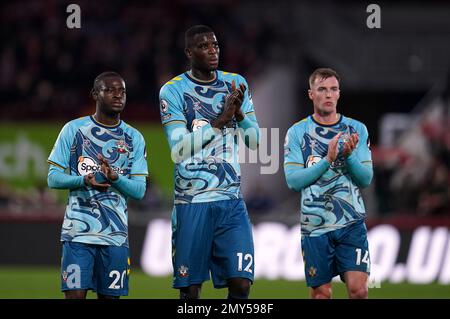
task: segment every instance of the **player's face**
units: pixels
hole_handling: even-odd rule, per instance
[[[336,113],[337,102],[340,96],[339,82],[334,76],[324,79],[317,76],[312,87],[308,90],[309,97],[313,102],[314,107],[314,111],[322,115],[327,115],[331,114]]]
[[[195,35],[194,37],[192,46],[186,52],[191,62],[192,67],[198,69],[202,71],[213,71],[218,68],[219,58],[219,46],[215,34],[211,32],[212,33],[204,33]]]
[[[100,105],[101,111],[106,114],[114,114],[121,113],[125,107],[126,99],[126,93],[125,84],[122,78],[118,77],[110,77],[104,79],[102,85],[98,91],[97,100]]]

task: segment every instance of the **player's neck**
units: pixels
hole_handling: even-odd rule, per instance
[[[98,112],[96,112],[93,116],[94,120],[101,124],[108,126],[114,126],[119,124],[120,120],[120,114],[112,115],[108,115]]]
[[[333,124],[337,122],[340,118],[340,114],[339,113],[321,114],[316,112],[313,114],[313,118],[318,122],[324,124]]]
[[[216,79],[216,72],[214,71],[203,71],[196,69],[192,69],[188,71],[189,76],[196,80],[196,81],[203,82],[210,82]]]

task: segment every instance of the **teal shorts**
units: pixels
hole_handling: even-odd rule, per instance
[[[172,215],[172,241],[174,278],[173,283],[173,288],[181,288],[196,284],[201,284],[212,276],[213,283],[215,288],[222,288],[227,286],[227,280],[231,278],[245,278],[253,282],[254,278],[254,247],[252,233],[252,228],[245,204],[242,199],[233,199],[205,203],[175,204]]]
[[[129,260],[129,251],[128,247],[122,246],[112,246],[88,244],[76,242],[64,241],[62,248],[61,273],[61,287],[62,291],[75,290],[92,290],[103,295],[112,296],[124,296],[128,295],[128,285],[130,265]]]
[[[316,237],[302,236],[301,243],[305,268],[305,276],[308,287],[317,287],[330,282],[335,276],[340,275],[343,280],[342,274],[348,271],[358,271],[370,273],[370,259],[367,236],[367,229],[363,220],[358,221],[343,228],[326,233]]]

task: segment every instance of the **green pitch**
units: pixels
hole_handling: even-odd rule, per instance
[[[8,298],[12,299],[17,298],[28,299],[32,298],[47,299],[56,299],[64,297],[59,288],[60,284],[59,269],[55,267],[4,267],[0,268],[0,299]],[[369,290],[369,298],[450,298],[450,287],[438,284],[418,285],[381,283],[381,288],[373,288]],[[177,290],[171,288],[171,277],[149,277],[141,271],[135,270],[130,273],[130,294],[127,298],[141,299],[162,298],[178,298]],[[282,280],[273,281],[258,279],[252,287],[251,297],[266,299],[299,299],[308,297],[308,291],[304,282],[293,282]],[[213,289],[211,282],[206,282],[202,292],[202,298],[221,299],[226,297],[226,289]],[[334,298],[346,298],[345,286],[340,283],[334,283]],[[89,298],[95,298],[95,294],[89,293]]]

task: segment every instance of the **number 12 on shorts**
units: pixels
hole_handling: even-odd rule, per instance
[[[237,253],[238,261],[238,271],[242,271],[243,269],[243,261],[245,261],[247,263],[244,269],[244,271],[246,271],[252,273],[252,271],[251,267],[253,263],[253,256],[250,254],[246,253],[244,257],[242,252],[238,252],[240,253]]]

